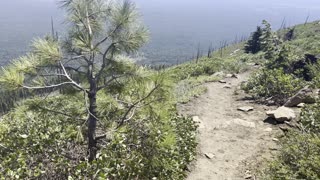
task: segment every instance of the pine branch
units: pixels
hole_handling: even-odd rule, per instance
[[[127,76],[127,73],[126,75],[116,76],[112,76],[112,78],[106,82],[105,81],[104,85],[98,87],[97,90],[98,91],[107,87],[108,87],[109,84],[114,81],[120,78]]]
[[[160,84],[156,84],[156,86],[144,97],[137,101],[131,105],[130,105],[128,109],[124,115],[121,119],[120,123],[119,124],[116,128],[117,129],[119,129],[125,122],[130,120],[134,115],[134,112],[137,105],[145,100],[151,96],[154,92],[155,91],[160,87]],[[133,111],[132,115],[128,118],[127,117],[131,111]]]
[[[114,33],[121,28],[122,24],[123,23],[119,23],[113,31],[107,36],[95,45],[94,49],[95,49],[110,38],[113,34]]]
[[[42,110],[43,110],[57,114],[59,114],[67,117],[76,119],[86,121],[85,119],[78,118],[69,114],[55,110],[50,109],[37,105],[36,106],[36,107]]]
[[[101,78],[101,76],[103,72],[107,65],[107,60],[111,61],[109,60],[111,59],[107,59],[107,54],[108,54],[110,50],[114,49],[114,47],[116,44],[117,43],[112,43],[103,54],[102,64],[100,69],[96,76],[96,77],[97,82],[99,82]],[[112,52],[111,54],[113,54]]]

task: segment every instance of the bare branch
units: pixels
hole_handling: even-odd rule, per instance
[[[51,85],[45,86],[31,86],[21,85],[22,88],[23,86],[23,88],[32,90],[33,88],[33,90],[38,89],[46,89],[59,87],[65,85],[69,85],[67,84],[72,85],[73,83],[71,82],[63,82],[63,83]]]
[[[63,70],[64,74],[47,74],[39,75],[44,77],[47,76],[61,76],[65,77],[69,80],[68,82],[64,82],[57,84],[41,86],[32,86],[22,85],[20,86],[26,89],[34,89],[32,90],[39,89],[45,89],[56,88],[65,85],[71,85],[82,91],[88,92],[87,91],[77,83],[70,77],[61,61],[60,60],[60,65]]]
[[[60,60],[60,65],[62,68],[65,74],[65,77],[70,81],[72,85],[81,90],[85,92],[88,92],[86,90],[77,83],[70,77],[61,61]]]

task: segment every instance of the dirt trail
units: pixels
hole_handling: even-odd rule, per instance
[[[241,82],[248,78],[249,73],[244,73],[237,78],[226,78],[227,84],[231,84],[231,88],[225,88],[225,84],[217,82],[207,84],[208,92],[200,97],[193,100],[189,104],[179,105],[178,108],[181,114],[194,116],[198,117],[200,121],[199,134],[198,156],[187,179],[194,180],[254,179],[255,175],[250,169],[254,166],[256,167],[260,165],[264,158],[269,158],[272,153],[270,149],[274,148],[276,144],[273,140],[278,129],[273,125],[263,122],[266,117],[265,110],[271,108],[260,105],[254,104],[247,100],[243,100],[244,94],[235,95],[236,88],[239,88]],[[252,106],[255,110],[248,112],[242,112],[236,109],[244,106]],[[205,154],[214,157],[207,158]]]

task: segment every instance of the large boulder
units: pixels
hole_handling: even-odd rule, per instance
[[[283,106],[281,107],[280,107],[276,110],[272,111],[268,111],[266,112],[267,116],[271,117],[272,118],[276,119],[276,121],[282,123],[286,121],[290,121],[296,118],[295,112],[291,109]]]
[[[301,103],[314,103],[316,102],[317,92],[309,87],[310,86],[307,86],[302,89],[296,94],[289,99],[284,105],[286,107],[294,107],[300,104]]]

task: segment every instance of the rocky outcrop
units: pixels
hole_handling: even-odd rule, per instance
[[[294,107],[302,103],[306,103],[308,104],[317,102],[316,101],[316,99],[318,95],[317,92],[318,94],[317,90],[313,90],[307,86],[306,87],[302,89],[296,94],[289,99],[284,105],[286,107]]]
[[[280,107],[276,110],[272,111],[268,111],[266,112],[267,116],[268,116],[275,119],[278,122],[282,123],[286,121],[290,121],[296,118],[295,112],[291,109],[283,106],[281,107]]]

